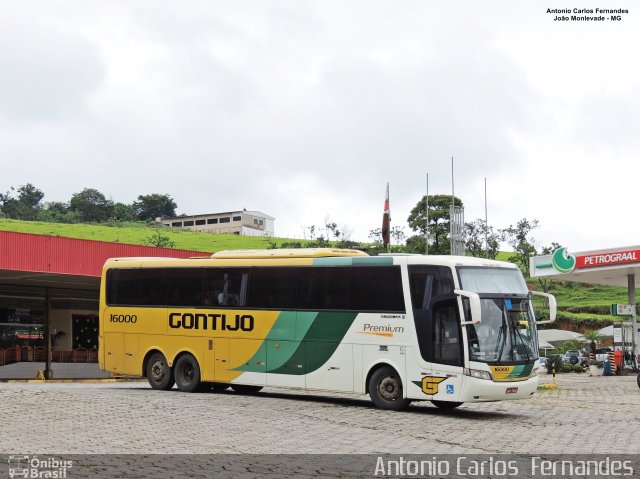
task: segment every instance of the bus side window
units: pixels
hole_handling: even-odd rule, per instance
[[[245,306],[246,300],[246,286],[247,274],[239,271],[230,271],[224,274],[224,289],[222,295],[219,295],[220,305],[225,306],[240,307]]]
[[[168,305],[173,306],[200,306],[203,302],[203,274],[204,272],[202,268],[179,268],[181,269],[168,270],[168,283],[169,287],[168,296]]]
[[[203,301],[205,306],[217,306],[221,305],[224,298],[224,286],[225,282],[223,273],[214,270],[212,271],[208,271],[205,275]]]

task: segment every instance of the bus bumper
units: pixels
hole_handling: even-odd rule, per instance
[[[538,376],[522,381],[517,381],[499,382],[470,377],[465,377],[465,385],[460,402],[474,402],[493,401],[523,399],[530,398],[536,392],[538,384]]]

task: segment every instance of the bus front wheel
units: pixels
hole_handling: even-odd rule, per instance
[[[410,404],[411,400],[403,398],[403,391],[402,382],[397,372],[391,367],[386,366],[378,369],[371,375],[368,385],[368,391],[374,405],[382,409],[396,410],[397,411],[405,409]]]
[[[165,357],[162,353],[156,352],[150,358],[147,364],[146,373],[148,381],[153,389],[160,390],[170,390],[175,383],[172,369],[168,365]]]
[[[179,390],[183,392],[194,392],[200,390],[200,369],[197,360],[190,354],[185,354],[176,361],[174,368],[174,377]]]

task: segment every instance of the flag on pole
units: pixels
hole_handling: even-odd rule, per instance
[[[389,183],[387,182],[383,216],[382,229],[382,234],[383,248],[388,249],[390,242],[390,219],[389,196]]]

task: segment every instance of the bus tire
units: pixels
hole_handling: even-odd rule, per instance
[[[235,392],[242,394],[255,394],[262,390],[263,388],[262,386],[246,385],[236,384],[232,384],[231,387]]]
[[[402,382],[397,372],[389,366],[385,366],[378,369],[371,375],[368,385],[368,392],[373,403],[377,408],[399,411],[405,409],[411,402],[411,400],[403,397],[403,389]]]
[[[148,359],[146,370],[146,376],[152,388],[158,390],[170,390],[175,383],[173,371],[168,365],[165,357],[161,352],[156,352]]]
[[[461,402],[442,401],[438,400],[431,400],[432,404],[440,409],[447,410],[455,409],[464,403]]]
[[[200,380],[200,369],[197,360],[190,354],[184,354],[177,360],[174,366],[174,377],[179,390],[183,392],[195,392],[200,390],[201,381]]]

